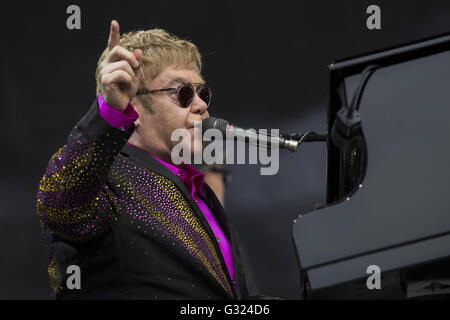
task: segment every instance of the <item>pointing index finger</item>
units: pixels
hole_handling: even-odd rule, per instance
[[[120,44],[120,29],[119,24],[116,20],[112,20],[111,22],[110,31],[108,42],[108,49],[111,50],[116,46]]]

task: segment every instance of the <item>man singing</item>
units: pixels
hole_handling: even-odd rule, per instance
[[[53,296],[58,299],[241,299],[248,296],[237,243],[223,208],[213,191],[203,180],[203,174],[188,164],[175,165],[171,158],[171,150],[178,141],[171,141],[172,132],[180,128],[189,130],[194,141],[194,123],[209,117],[208,110],[211,94],[201,75],[201,57],[196,46],[188,41],[180,39],[160,29],[132,32],[120,36],[118,22],[112,20],[108,45],[99,60],[96,75],[98,96],[87,113],[70,132],[66,144],[53,155],[40,184],[37,199],[37,212],[40,217],[44,238],[49,254],[48,270]],[[80,286],[67,286],[72,280],[73,266],[79,268]]]

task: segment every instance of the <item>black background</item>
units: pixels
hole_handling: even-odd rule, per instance
[[[37,187],[50,156],[63,144],[69,131],[88,109],[95,96],[95,71],[98,58],[106,44],[111,19],[118,19],[122,32],[159,27],[194,42],[203,54],[204,70],[203,75],[215,92],[209,113],[244,127],[277,128],[285,132],[326,131],[328,75],[327,65],[335,60],[445,33],[450,31],[450,1],[368,1],[364,0],[330,1],[171,1],[103,1],[13,2],[1,7],[1,72],[0,143],[2,147],[0,185],[0,299],[49,299],[49,288],[46,270],[46,257],[40,233],[39,220],[35,212],[35,198]],[[226,208],[247,252],[247,264],[253,271],[253,281],[265,294],[296,299],[299,294],[299,272],[291,234],[292,221],[299,213],[310,211],[325,201],[325,145],[320,143],[302,145],[298,153],[281,152],[279,173],[273,176],[261,176],[257,165],[228,165],[234,176],[227,193]],[[81,7],[81,30],[67,30],[66,25],[66,9],[71,3]],[[381,7],[381,30],[367,30],[366,25],[366,9],[371,3]]]

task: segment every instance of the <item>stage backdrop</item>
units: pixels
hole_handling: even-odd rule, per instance
[[[98,57],[106,45],[111,19],[118,19],[122,31],[159,27],[196,43],[204,57],[204,76],[215,92],[209,113],[244,127],[277,128],[285,132],[326,131],[326,119],[328,77],[327,66],[331,61],[444,33],[450,31],[450,3],[446,1],[325,1],[145,1],[140,2],[122,1],[62,1],[42,1],[26,4],[19,2],[10,3],[1,9],[1,75],[0,142],[2,147],[0,189],[0,299],[48,299],[49,295],[46,260],[34,204],[37,187],[50,156],[63,144],[69,131],[88,109],[95,97],[94,74]],[[261,176],[256,165],[227,165],[234,175],[226,196],[226,208],[246,250],[246,261],[253,291],[258,287],[264,294],[294,299],[299,297],[299,270],[291,234],[293,219],[325,201],[325,144],[319,143],[302,145],[297,153],[281,152],[279,173],[273,176]],[[367,7],[375,3],[381,8],[381,30],[370,30],[366,27]],[[67,6],[77,4],[81,10],[81,30],[67,30]]]

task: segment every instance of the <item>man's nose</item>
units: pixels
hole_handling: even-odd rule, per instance
[[[202,114],[206,112],[208,107],[205,101],[204,101],[199,97],[197,93],[196,93],[193,101],[190,107],[192,113],[198,113]]]

